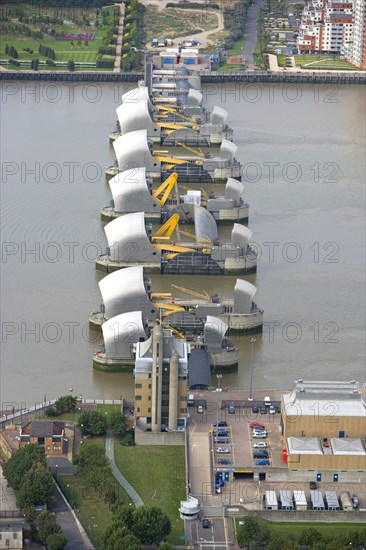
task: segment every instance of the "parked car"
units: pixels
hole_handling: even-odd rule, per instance
[[[259,433],[267,433],[266,429],[261,429],[257,428],[252,430],[252,434]]]
[[[263,439],[267,438],[267,433],[265,432],[260,432],[262,433],[257,432],[257,433],[252,434],[253,439]]]
[[[357,495],[352,495],[351,499],[352,503],[352,508],[354,509],[358,509],[359,507],[359,500]]]
[[[272,404],[269,408],[269,414],[275,414],[276,412],[276,410],[274,406]]]
[[[202,414],[204,411],[205,407],[203,403],[201,402],[199,402],[197,406],[197,413],[198,413]]]
[[[269,396],[265,396],[264,399],[264,404],[265,406],[269,406],[273,403],[271,403],[271,398]]]
[[[255,421],[250,423],[250,428],[254,429],[257,428],[261,429],[265,429],[265,425],[259,422]]]
[[[262,453],[258,451],[259,452],[254,452],[253,454],[253,458],[268,458],[269,456],[267,452],[264,452]]]
[[[229,443],[229,438],[224,436],[218,436],[214,438],[214,442],[217,443],[225,444]]]
[[[226,454],[230,452],[228,448],[222,447],[218,447],[216,450],[217,453]]]
[[[253,448],[267,448],[267,444],[268,443],[264,442],[253,443]]]
[[[219,436],[228,436],[228,429],[223,427],[224,428],[214,428],[213,430],[213,434]]]
[[[312,491],[313,490],[317,489],[318,486],[316,482],[312,481],[313,482],[309,482],[309,487]]]
[[[221,421],[214,422],[213,425],[215,427],[227,427],[227,425],[228,425],[226,421],[220,420]]]
[[[255,460],[255,465],[262,466],[270,465],[270,460],[268,459],[261,459],[256,461]]]
[[[260,408],[260,413],[263,414],[267,414],[267,407],[264,405],[263,404]]]
[[[253,413],[257,413],[259,412],[259,408],[258,405],[253,405],[252,407],[252,411]]]
[[[209,528],[211,524],[210,520],[205,518],[205,519],[202,520],[202,527],[205,528]]]
[[[231,463],[231,459],[222,457],[220,457],[217,459],[217,463],[223,465],[230,465]]]
[[[275,405],[276,411],[277,413],[281,413],[281,408],[278,404],[276,407]]]
[[[228,413],[231,414],[235,414],[236,409],[235,404],[230,404],[228,407]]]

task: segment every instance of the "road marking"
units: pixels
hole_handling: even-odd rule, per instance
[[[227,524],[226,517],[223,518],[224,528],[224,532],[225,538],[226,548],[228,548],[228,529]]]

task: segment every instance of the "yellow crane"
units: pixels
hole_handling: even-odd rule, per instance
[[[202,291],[205,293],[199,293],[186,288],[175,284],[171,284],[171,288],[174,289],[179,290],[187,294],[191,295],[195,297],[201,298],[207,301],[211,301],[211,297],[206,291]]]
[[[181,142],[178,142],[177,140],[176,144],[190,152],[198,156],[203,157],[205,156],[204,153],[201,148],[194,148],[187,145]]]
[[[179,175],[175,172],[173,172],[157,189],[152,191],[152,197],[162,206],[164,205],[169,195],[176,183]]]
[[[155,233],[151,238],[152,243],[156,249],[165,253],[164,255],[167,260],[171,259],[175,257],[178,253],[190,252],[194,252],[196,249],[184,246],[177,246],[176,243],[170,244],[163,244],[169,241],[172,234],[179,222],[179,215],[175,214],[165,222]]]
[[[185,335],[169,325],[165,323],[161,322],[160,324],[165,328],[169,329],[170,330],[175,334],[180,337],[180,338],[185,339]]]

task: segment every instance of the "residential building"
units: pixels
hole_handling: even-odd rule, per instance
[[[344,54],[352,38],[353,28],[353,5],[352,1],[317,0],[312,0],[305,5],[300,24],[297,45],[300,52],[324,53],[337,54]]]
[[[13,524],[0,525],[0,550],[22,550],[23,546],[23,536],[22,525],[19,523]]]
[[[346,58],[356,66],[360,68],[366,69],[366,4],[365,0],[354,0],[353,21],[353,31],[351,40],[347,46],[345,53]]]
[[[44,448],[46,456],[61,456],[64,452],[64,445],[65,439],[64,424],[63,422],[49,421],[30,421],[23,424],[20,431],[20,437],[19,446],[22,447],[28,444],[35,444]]]

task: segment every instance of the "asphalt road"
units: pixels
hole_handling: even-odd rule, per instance
[[[248,70],[254,70],[254,63],[253,54],[255,47],[257,39],[257,26],[258,14],[260,7],[265,0],[256,0],[253,4],[248,10],[246,30],[245,41],[243,50],[242,55],[243,61],[247,66]]]

